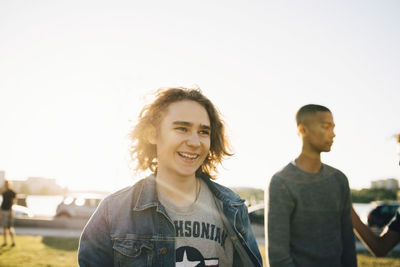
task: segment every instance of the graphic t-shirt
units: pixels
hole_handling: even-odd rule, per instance
[[[184,207],[178,207],[170,202],[159,193],[159,199],[173,222],[175,227],[176,245],[176,267],[203,266],[213,267],[216,266],[232,266],[233,260],[233,253],[232,242],[228,237],[228,233],[224,226],[216,206],[214,199],[207,185],[200,179],[200,190],[198,198],[192,205]]]

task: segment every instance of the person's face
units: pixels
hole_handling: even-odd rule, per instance
[[[209,117],[205,108],[195,101],[186,100],[175,102],[169,105],[157,130],[156,140],[158,167],[158,171],[157,175],[165,175],[171,177],[194,177],[196,171],[203,163],[209,152],[210,146],[210,133],[211,133]]]
[[[335,136],[334,129],[335,126],[332,114],[329,112],[318,112],[314,115],[311,115],[303,126],[303,141],[309,148],[318,153],[323,152],[329,152],[333,143],[333,140]]]

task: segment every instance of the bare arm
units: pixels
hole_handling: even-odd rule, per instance
[[[372,254],[377,257],[382,257],[386,255],[400,240],[400,233],[395,231],[389,230],[387,227],[385,230],[380,236],[376,235],[369,227],[362,222],[357,214],[352,207],[351,209],[351,213],[353,225],[356,234],[359,238],[365,245]]]

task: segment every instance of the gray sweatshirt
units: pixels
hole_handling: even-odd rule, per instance
[[[265,217],[267,266],[276,267],[331,267],[350,267],[357,266],[354,237],[350,212],[351,204],[350,190],[346,176],[340,171],[323,163],[321,170],[316,174],[305,172],[291,163],[272,177],[266,195],[266,213]]]

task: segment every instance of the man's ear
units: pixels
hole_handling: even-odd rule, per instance
[[[299,124],[298,127],[298,134],[301,136],[305,136],[307,131],[305,126],[303,124]]]
[[[157,134],[156,129],[155,127],[151,125],[152,126],[148,126],[145,131],[145,135],[147,139],[147,141],[151,144],[156,145],[157,138]]]

